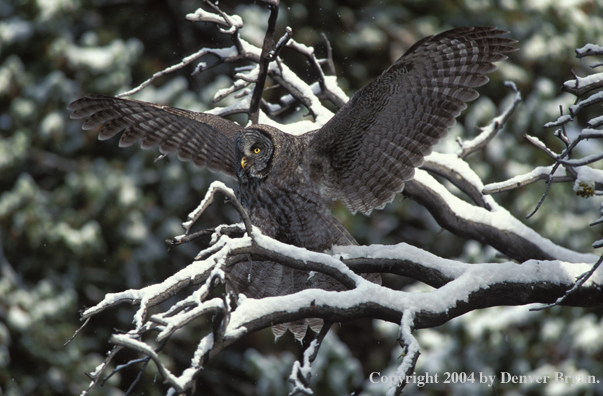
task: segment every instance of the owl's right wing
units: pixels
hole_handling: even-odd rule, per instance
[[[206,167],[213,171],[220,171],[236,178],[236,162],[234,148],[234,143],[237,132],[243,129],[240,125],[215,115],[195,112],[139,101],[100,95],[89,95],[72,102],[67,108],[72,111],[71,119],[79,119],[88,118],[81,127],[86,131],[102,125],[98,140],[107,140],[125,130],[119,141],[120,147],[127,147],[140,140],[143,149],[158,147],[162,154],[177,153],[180,160],[191,161],[197,166]]]
[[[313,179],[324,186],[327,198],[341,201],[353,212],[360,211],[368,215],[374,208],[381,208],[404,188],[404,183],[414,177],[414,169],[422,164],[424,156],[429,154],[433,145],[444,135],[468,102],[479,96],[474,88],[485,84],[489,79],[484,75],[496,69],[494,62],[506,59],[505,53],[517,50],[509,45],[516,41],[498,36],[508,32],[489,27],[457,28],[423,39],[415,44],[384,73],[359,91],[321,129],[310,133],[309,151]]]

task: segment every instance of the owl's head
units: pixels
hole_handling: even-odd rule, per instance
[[[246,129],[237,135],[235,142],[235,146],[237,162],[237,175],[240,182],[246,182],[252,179],[263,179],[270,173],[274,151],[274,144],[269,132],[259,129]]]

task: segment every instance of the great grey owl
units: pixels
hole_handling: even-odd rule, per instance
[[[355,240],[330,213],[329,203],[334,200],[342,201],[350,211],[370,214],[372,210],[382,208],[399,193],[436,142],[442,138],[469,101],[476,99],[479,94],[473,89],[489,81],[485,74],[495,70],[494,62],[506,59],[505,53],[515,50],[512,39],[499,37],[507,32],[488,27],[454,29],[420,40],[380,76],[359,91],[321,128],[296,137],[267,125],[251,125],[245,128],[221,117],[138,101],[96,95],[86,96],[68,105],[74,119],[89,117],[82,126],[87,130],[103,125],[98,139],[106,140],[124,130],[119,146],[129,146],[140,140],[143,148],[159,147],[160,152],[166,154],[177,152],[180,159],[238,178],[238,199],[249,213],[252,223],[265,234],[282,242],[316,251],[324,251],[335,245],[357,244]],[[229,274],[239,291],[252,298],[289,294],[308,288],[340,290],[344,287],[324,274],[308,277],[308,273],[269,262],[238,263]],[[289,327],[297,338],[303,338],[308,325],[317,332],[323,322],[319,319],[310,319],[273,327],[274,334],[281,335]],[[380,282],[379,274],[364,275],[373,282]]]

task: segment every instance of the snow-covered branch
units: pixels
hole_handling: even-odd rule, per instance
[[[111,340],[116,345],[133,349],[151,359],[174,391],[180,393],[192,387],[195,375],[209,359],[237,340],[253,332],[276,324],[314,317],[323,318],[332,323],[370,317],[403,324],[404,341],[408,351],[400,369],[406,372],[418,356],[418,347],[407,330],[438,326],[453,318],[476,309],[500,305],[549,304],[558,301],[563,305],[592,306],[603,299],[603,274],[591,274],[590,278],[580,279],[581,275],[593,268],[591,255],[570,256],[574,259],[583,258],[583,263],[570,263],[562,261],[527,260],[520,265],[512,262],[502,263],[465,264],[441,258],[406,244],[391,246],[356,246],[334,247],[331,252],[320,253],[284,244],[263,235],[255,227],[250,236],[246,234],[238,238],[216,234],[210,247],[201,256],[211,255],[201,261],[196,261],[159,284],[148,286],[142,289],[106,295],[100,303],[84,312],[82,317],[87,318],[121,303],[134,303],[140,307],[134,317],[135,329],[125,334],[114,335]],[[213,289],[228,282],[229,267],[243,259],[268,260],[293,268],[321,272],[339,280],[347,290],[339,292],[309,289],[290,295],[269,297],[257,300],[238,295],[209,298]],[[214,332],[201,338],[190,369],[177,376],[165,367],[159,355],[144,338],[151,331],[157,334],[149,341],[164,342],[178,329],[205,315],[213,316]],[[379,272],[410,276],[436,287],[432,292],[412,293],[393,290],[370,282],[356,273]],[[149,316],[147,311],[193,283],[201,285],[162,312]],[[296,389],[301,392],[303,383],[299,377],[310,363],[305,362],[296,372]],[[225,189],[216,181],[203,202],[211,202],[215,193]],[[563,251],[548,242],[548,251],[562,255]],[[92,376],[100,381],[102,368],[108,366],[106,361]],[[417,180],[425,179],[419,171]],[[200,214],[197,210],[192,217],[198,218]],[[583,283],[575,289],[577,280]],[[565,295],[569,289],[574,289],[571,294]],[[527,235],[536,233],[523,230]]]
[[[458,154],[459,158],[464,158],[472,153],[485,147],[496,135],[503,127],[509,118],[522,101],[521,95],[516,86],[513,82],[505,82],[505,85],[515,92],[515,96],[511,105],[499,116],[493,119],[491,123],[485,127],[481,128],[481,133],[470,141],[462,142],[459,138],[458,141],[461,149]]]
[[[334,114],[320,102],[323,98],[339,108],[349,99],[338,86],[334,75],[325,75],[321,66],[328,65],[331,73],[334,73],[330,50],[330,44],[326,42],[329,53],[327,59],[317,59],[314,53],[314,49],[291,40],[291,31],[289,27],[281,40],[275,41],[274,36],[279,5],[268,2],[271,13],[262,49],[242,39],[239,32],[244,26],[243,20],[237,15],[228,15],[216,5],[206,0],[207,5],[215,11],[210,13],[201,8],[185,17],[190,21],[215,24],[222,33],[230,35],[235,45],[224,48],[204,48],[186,57],[182,61],[155,74],[138,86],[116,96],[121,97],[132,95],[140,91],[158,78],[183,68],[209,54],[218,59],[210,64],[204,61],[197,63],[192,75],[202,72],[224,63],[247,63],[247,66],[239,67],[231,87],[219,90],[214,96],[215,103],[234,93],[236,99],[235,103],[225,107],[217,107],[207,112],[214,114],[224,116],[242,113],[248,114],[251,123],[263,123],[272,125],[291,133],[299,134],[315,129],[329,120]],[[310,65],[319,76],[317,83],[308,84],[294,74],[278,55],[285,46],[306,56]],[[300,104],[306,108],[313,117],[314,121],[299,122],[294,125],[279,123],[272,118]],[[280,103],[269,103],[262,97],[268,76],[274,84],[288,93],[280,97]]]
[[[570,158],[575,147],[582,141],[602,138],[603,117],[594,118],[572,141],[562,128],[556,135],[566,145],[562,153],[556,153],[537,138],[529,137],[533,145],[554,159],[554,165],[540,167],[506,181],[485,185],[465,160],[468,155],[487,146],[495,138],[521,102],[521,96],[514,84],[508,83],[515,93],[514,101],[472,140],[460,142],[461,149],[455,154],[431,153],[402,193],[427,208],[441,227],[457,235],[489,245],[516,262],[468,264],[442,258],[407,244],[333,247],[329,252],[315,252],[281,243],[264,235],[253,226],[233,191],[217,181],[211,185],[205,198],[183,224],[186,233],[167,242],[172,246],[187,243],[201,235],[212,235],[211,242],[190,264],[161,282],[141,288],[106,294],[100,302],[82,313],[83,321],[123,303],[137,305],[132,331],[110,337],[115,348],[90,376],[93,382],[86,393],[102,380],[111,359],[125,347],[144,356],[145,364],[152,361],[171,388],[168,394],[182,394],[193,388],[196,376],[215,355],[250,333],[278,324],[309,318],[323,318],[326,324],[305,351],[302,361],[295,364],[290,377],[294,394],[310,394],[310,367],[331,324],[368,317],[385,320],[400,326],[400,341],[405,353],[395,375],[403,377],[411,373],[420,354],[419,344],[412,333],[418,329],[434,327],[474,310],[501,305],[549,304],[589,307],[603,302],[603,273],[596,271],[602,260],[596,255],[576,252],[558,245],[518,220],[489,195],[545,179],[548,183],[574,181],[579,195],[589,196],[602,193],[603,172],[586,166],[603,159],[600,153],[577,159]],[[268,2],[271,14],[262,48],[249,44],[238,35],[244,23],[240,17],[224,13],[217,5],[207,2],[214,12],[201,9],[187,16],[187,20],[214,24],[224,33],[232,36],[233,46],[217,49],[204,48],[173,66],[156,74],[138,87],[121,95],[129,95],[139,91],[158,77],[184,67],[209,54],[219,59],[211,65],[199,62],[194,73],[201,72],[220,63],[246,61],[247,65],[237,68],[232,85],[215,93],[216,102],[234,94],[237,101],[229,106],[213,109],[209,113],[220,115],[247,113],[251,123],[267,123],[290,133],[303,133],[325,124],[334,115],[320,101],[327,100],[340,107],[349,99],[337,85],[335,77],[322,71],[325,64],[333,72],[332,59],[317,59],[314,49],[293,41],[290,29],[275,43],[275,33],[278,2]],[[236,264],[249,261],[267,261],[298,270],[318,272],[339,282],[342,292],[308,289],[292,294],[253,299],[239,293],[229,274]],[[212,330],[197,337],[197,347],[189,367],[178,375],[169,371],[161,349],[178,330],[203,317],[212,319]],[[210,206],[216,193],[225,194],[241,215],[242,224],[223,226],[190,234],[191,228]],[[395,290],[368,281],[361,274],[386,273],[409,278],[433,287],[429,292],[418,293]],[[295,74],[278,55],[287,48],[302,53],[318,76],[317,82],[307,83]],[[285,125],[270,118],[301,103],[315,119]],[[601,77],[596,75],[565,83],[565,90],[579,95],[601,88]],[[579,111],[603,100],[599,92],[580,102],[549,126],[564,127]],[[268,78],[286,92],[277,103],[269,103],[262,96]],[[429,173],[445,178],[466,194],[472,202],[460,199]],[[399,395],[406,382],[402,381],[390,388],[389,395]],[[596,48],[581,51],[585,55],[600,51]]]

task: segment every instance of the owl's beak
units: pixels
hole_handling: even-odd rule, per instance
[[[244,155],[241,160],[241,167],[244,169],[246,167],[247,163],[247,159]]]

